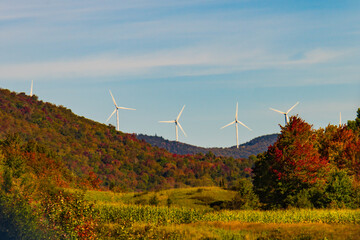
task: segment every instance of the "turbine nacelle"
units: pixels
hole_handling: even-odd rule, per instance
[[[289,109],[285,112],[281,111],[276,109],[270,108],[270,110],[277,112],[284,115],[285,119],[285,125],[288,124],[289,121],[288,114],[293,108],[299,104],[299,102],[298,102]]]

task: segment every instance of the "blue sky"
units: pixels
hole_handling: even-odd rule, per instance
[[[206,1],[202,0],[182,1],[157,0],[117,1],[104,0],[52,1],[46,0],[16,1],[0,1],[0,87],[19,92],[30,92],[30,81],[34,79],[34,92],[40,99],[70,108],[74,113],[104,123],[113,110],[109,89],[113,92],[118,105],[137,109],[137,111],[120,111],[120,131],[132,133],[156,134],[170,140],[175,138],[174,125],[157,123],[161,120],[170,120],[175,118],[185,103],[186,107],[180,121],[188,137],[180,136],[180,141],[194,145],[226,147],[235,145],[235,130],[233,126],[220,130],[220,127],[234,120],[236,102],[239,102],[239,119],[254,131],[239,127],[240,144],[258,136],[279,132],[279,125],[284,123],[283,115],[270,111],[269,107],[286,110],[299,100],[300,104],[290,113],[297,114],[316,128],[339,123],[339,111],[344,121],[355,118],[357,109],[360,105],[360,1],[323,0],[315,1],[270,0]],[[116,125],[115,117],[108,122]]]

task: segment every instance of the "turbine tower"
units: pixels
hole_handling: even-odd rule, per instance
[[[236,147],[239,148],[238,139],[238,124],[241,124],[242,125],[251,131],[253,130],[248,127],[243,123],[239,121],[238,120],[238,102],[236,105],[236,109],[235,120],[232,122],[220,128],[221,129],[225,128],[233,124],[235,124],[236,132]]]
[[[185,105],[184,105],[180,112],[175,120],[165,121],[158,121],[161,123],[175,123],[176,140],[178,143],[178,127],[180,128],[183,133],[185,137],[187,136],[180,123],[179,124],[179,119],[185,107]]]
[[[31,82],[30,96],[31,98],[33,95],[33,79]]]
[[[291,108],[286,111],[288,112],[284,112],[276,109],[271,108],[269,109],[279,113],[284,114],[285,118],[285,125],[288,124],[289,121],[288,114],[295,106],[299,104],[299,102],[296,103],[296,104],[291,107]]]
[[[339,126],[343,125],[342,124],[342,120],[341,111],[340,113]]]
[[[115,113],[116,111],[117,121],[117,131],[119,131],[119,117],[118,110],[120,109],[131,110],[135,110],[137,109],[123,107],[119,107],[116,103],[116,102],[110,90],[109,91],[111,96],[114,104],[115,105],[115,109],[106,121],[107,123],[109,120]]]

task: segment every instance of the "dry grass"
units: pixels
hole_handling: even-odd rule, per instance
[[[360,239],[360,225],[354,224],[335,224],[313,223],[278,224],[272,223],[246,223],[235,221],[233,222],[201,222],[192,224],[195,228],[207,226],[207,227],[234,232],[232,233],[241,232],[244,237],[243,239],[314,239],[332,239],[336,240],[351,239]]]
[[[142,232],[142,234],[149,234],[152,230],[154,236],[164,239],[159,236],[172,236],[171,239],[192,239],[196,240],[205,239],[218,239],[261,240],[269,239],[286,240],[290,239],[301,240],[326,240],[360,239],[360,230],[359,225],[349,224],[323,224],[319,223],[301,224],[278,224],[272,223],[266,224],[262,223],[222,222],[197,222],[199,223],[183,224],[175,224],[163,226],[141,223],[135,223],[132,227],[133,231],[138,232]]]

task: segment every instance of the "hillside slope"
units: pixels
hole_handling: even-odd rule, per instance
[[[76,115],[69,110],[62,106],[58,106],[38,100],[37,96],[30,97],[23,93],[16,93],[0,88],[0,139],[5,139],[7,134],[19,133],[23,142],[33,141],[49,149],[70,169],[72,173],[80,177],[93,176],[94,172],[103,182],[103,187],[116,190],[148,190],[186,186],[206,186],[232,184],[242,177],[249,176],[253,162],[246,159],[235,159],[227,157],[217,157],[212,154],[180,155],[171,153],[157,147],[153,147],[144,141],[138,140],[135,135],[123,133],[115,130],[114,126],[108,126]]]
[[[268,146],[272,145],[276,140],[279,134],[273,134],[261,136],[239,146],[239,150],[235,146],[228,148],[207,148],[199,147],[179,142],[167,140],[161,137],[155,136],[150,136],[141,134],[137,134],[137,139],[144,140],[154,146],[158,147],[163,148],[172,153],[179,154],[193,154],[202,153],[206,154],[210,151],[217,156],[221,156],[237,158],[247,158],[252,155],[256,155],[263,152],[267,150]]]

